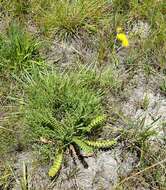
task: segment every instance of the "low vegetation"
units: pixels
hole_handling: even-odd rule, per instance
[[[107,16],[109,13],[109,2],[106,0],[97,1],[97,0],[72,1],[61,1],[57,0],[56,5],[54,2],[48,1],[49,6],[45,6],[45,4],[43,8],[43,2],[39,0],[39,4],[36,6],[39,13],[36,17],[37,21],[43,26],[44,23],[44,30],[47,32],[51,32],[59,34],[60,36],[64,38],[72,36],[77,36],[81,31],[86,31],[90,33],[92,32],[92,33],[96,31],[98,26],[101,24],[104,19],[108,18]],[[43,19],[41,23],[40,21],[42,15]]]
[[[165,110],[158,115],[152,115],[159,98],[152,104],[152,97],[147,95],[149,91],[164,101],[166,93],[166,81],[165,77],[166,71],[165,57],[166,43],[166,27],[165,0],[147,0],[141,1],[131,0],[127,1],[121,0],[56,0],[14,0],[10,1],[0,0],[0,7],[0,188],[5,190],[15,188],[16,183],[24,190],[31,190],[30,171],[25,162],[19,175],[14,162],[19,154],[25,151],[33,152],[35,157],[49,166],[47,175],[52,179],[62,172],[61,166],[65,166],[66,151],[72,156],[77,153],[78,158],[94,156],[98,148],[104,151],[122,146],[123,152],[135,154],[136,158],[131,170],[126,175],[118,174],[118,178],[114,185],[113,189],[119,190],[124,189],[166,189],[165,130]],[[144,92],[141,98],[131,96],[138,85]],[[124,110],[124,105],[129,103],[129,110]],[[130,109],[134,109],[131,114],[127,114]],[[147,124],[150,116],[152,122]],[[139,113],[144,114],[138,118]],[[53,62],[48,61],[53,58]],[[109,128],[109,132],[104,131]]]
[[[56,150],[57,152],[55,158],[54,164],[51,168],[49,174],[52,178],[59,171],[63,157],[63,153],[71,144],[76,145],[86,154],[93,154],[93,147],[100,148],[106,148],[116,143],[114,140],[110,141],[94,141],[88,140],[88,133],[89,133],[96,128],[99,128],[99,125],[105,120],[104,118],[102,106],[102,96],[100,91],[96,90],[96,92],[91,89],[89,82],[85,77],[92,73],[86,73],[78,72],[78,74],[74,73],[68,73],[64,75],[61,75],[57,73],[52,73],[47,76],[43,76],[36,81],[32,81],[26,92],[28,96],[24,106],[26,122],[30,127],[28,131],[29,139],[35,142],[38,141],[45,144],[49,145],[41,148],[43,152],[48,153],[52,156],[51,153],[55,154]]]
[[[26,72],[31,73],[34,68],[42,64],[42,60],[40,60],[39,55],[39,42],[38,42],[25,31],[18,24],[14,23],[12,23],[7,30],[6,34],[4,36],[3,33],[0,37],[0,55],[1,59],[0,64],[0,72],[4,74],[5,73],[8,75],[12,75],[14,74],[18,76],[19,75]]]

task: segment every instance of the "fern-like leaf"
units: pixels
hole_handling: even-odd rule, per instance
[[[96,148],[108,148],[117,143],[115,142],[117,141],[113,140],[109,141],[111,140],[105,140],[93,141],[85,140],[84,142],[88,145],[93,147]]]
[[[73,142],[76,143],[85,154],[93,154],[93,148],[87,144],[82,140],[77,137],[73,137]]]
[[[105,121],[105,116],[103,115],[104,116],[99,116],[92,120],[90,124],[88,126],[83,129],[83,131],[89,132],[94,128],[101,124],[101,123]]]
[[[57,174],[61,167],[63,159],[63,150],[59,150],[55,156],[55,158],[53,164],[49,170],[49,173],[48,173],[50,177],[53,177]]]

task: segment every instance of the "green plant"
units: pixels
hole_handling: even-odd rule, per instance
[[[125,118],[121,117],[126,124],[127,124],[127,128],[120,129],[120,135],[121,139],[124,144],[123,152],[130,150],[131,153],[137,155],[137,159],[133,168],[127,175],[120,175],[119,178],[120,181],[115,185],[114,190],[128,189],[131,190],[135,187],[147,188],[161,189],[165,189],[166,185],[165,172],[166,163],[165,154],[165,143],[161,140],[162,138],[158,136],[158,131],[156,128],[156,123],[159,129],[161,124],[159,121],[160,117],[155,120],[149,124],[146,123],[146,117],[144,117],[135,121],[130,121]]]
[[[23,16],[29,13],[29,11],[31,7],[31,0],[13,0],[9,1],[5,0],[2,0],[1,4],[3,9],[3,11],[7,11],[11,16],[16,17],[20,17],[18,18],[23,19]]]
[[[39,58],[39,53],[38,51],[39,47],[39,43],[35,40],[27,33],[20,28],[22,27],[15,23],[14,23],[9,26],[6,36],[1,34],[0,35],[0,72],[3,72],[11,74],[15,74],[19,75],[26,71],[27,72],[31,73],[31,72],[34,68],[35,67],[42,65],[43,63]]]
[[[102,96],[100,91],[92,89],[89,84],[90,81],[87,80],[87,73],[85,76],[81,71],[77,73],[71,73],[62,75],[58,73],[47,74],[49,76],[42,76],[36,80],[32,81],[32,82],[28,87],[26,92],[28,96],[24,106],[25,118],[25,123],[29,125],[28,131],[29,137],[33,142],[37,140],[45,145],[41,147],[43,148],[45,153],[47,153],[52,156],[52,153],[55,154],[55,159],[53,165],[50,169],[49,174],[53,178],[59,170],[61,166],[63,160],[63,156],[64,152],[69,146],[71,144],[75,147],[79,147],[83,151],[88,154],[93,152],[93,148],[107,148],[116,143],[114,140],[110,141],[103,140],[97,141],[92,141],[89,139],[91,131],[97,130],[105,120],[105,117],[103,113],[102,102]],[[56,148],[56,154],[54,153]]]
[[[146,124],[146,116],[142,118],[137,120],[138,121],[130,121],[128,124],[128,129],[122,129],[122,138],[128,142],[131,149],[134,148],[135,150],[135,148],[143,153],[144,151],[147,147],[149,140],[153,137],[157,135],[157,132],[153,129],[154,125],[158,120],[159,119],[157,119],[150,124]]]
[[[166,187],[165,170],[166,164],[165,153],[165,147],[166,146],[161,143],[161,141],[147,141],[146,149],[142,149],[143,155],[143,156],[140,161],[128,175],[129,176],[123,176],[118,184],[117,183],[114,189],[116,190],[125,189],[133,190],[132,189],[131,187],[136,186],[142,187],[146,188],[146,187],[150,188],[159,189],[165,189]]]
[[[41,18],[42,16],[42,27],[44,22],[45,30],[48,31],[54,31],[54,32],[59,34],[64,37],[68,36],[75,35],[80,31],[80,29],[92,32],[96,31],[96,26],[99,25],[100,21],[106,17],[109,13],[108,9],[109,5],[109,1],[107,0],[79,0],[81,1],[73,0],[72,1],[66,0],[58,0],[58,1],[50,3],[51,2],[47,3],[51,6],[48,6],[47,11],[45,8],[43,9],[38,6],[39,11],[39,17],[38,15],[36,16],[40,23]],[[41,2],[38,3],[41,4]]]

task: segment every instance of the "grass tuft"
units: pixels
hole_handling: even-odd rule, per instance
[[[7,31],[6,35],[0,35],[0,59],[1,57],[0,64],[0,73],[12,74],[19,75],[24,73],[25,72],[31,73],[34,67],[40,66],[42,63],[42,61],[40,61],[39,54],[39,42],[38,42],[22,29],[21,30],[21,26],[15,23],[12,23],[9,27]]]
[[[42,13],[43,18],[41,24],[43,25],[44,22],[45,31],[47,31],[57,33],[61,36],[64,37],[77,35],[80,30],[91,32],[95,32],[96,30],[97,25],[99,25],[102,19],[103,20],[109,13],[108,9],[109,5],[109,1],[107,0],[103,0],[99,1],[95,0],[79,0],[81,1],[74,0],[70,1],[66,0],[63,1],[59,0],[58,1],[50,3],[51,6],[47,9],[49,10],[44,10],[41,7],[40,10],[43,10]],[[40,23],[40,21],[41,17],[39,15],[38,19]]]

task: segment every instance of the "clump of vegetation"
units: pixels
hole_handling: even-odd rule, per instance
[[[75,0],[70,1],[66,0],[62,1],[58,0],[58,1],[49,2],[50,7],[49,5],[46,10],[46,8],[42,8],[42,2],[41,0],[37,6],[37,7],[39,14],[36,19],[40,22],[42,15],[42,26],[44,22],[45,30],[50,32],[57,33],[61,36],[65,37],[70,36],[77,35],[80,30],[82,30],[92,32],[96,31],[98,25],[100,24],[101,20],[104,20],[105,18],[109,13],[109,4],[110,4],[108,0],[100,0],[102,1],[94,0],[83,0],[79,1]],[[32,6],[35,8],[35,5]],[[39,6],[41,3],[41,7]]]
[[[55,159],[54,163],[49,172],[50,177],[54,177],[59,170],[63,159],[63,153],[70,145],[77,146],[84,152],[88,154],[93,153],[93,148],[107,148],[116,143],[114,140],[110,141],[105,140],[95,141],[90,141],[88,135],[92,130],[100,128],[99,127],[105,119],[105,118],[102,106],[102,94],[97,90],[90,88],[87,78],[83,77],[88,75],[81,72],[76,73],[71,73],[64,75],[56,73],[49,74],[48,76],[42,76],[36,81],[32,81],[27,90],[27,97],[24,108],[26,123],[29,127],[28,133],[31,137],[32,141],[36,140],[44,144],[45,148],[44,152],[48,152],[48,148],[50,147],[49,155],[51,153],[55,154]]]
[[[16,17],[20,17],[20,20],[22,16],[22,19],[24,15],[27,14],[31,7],[31,0],[11,0],[13,1],[8,1],[2,2],[3,7],[7,10],[8,10],[8,11],[12,16]]]
[[[115,190],[120,190],[127,189],[132,190],[134,186],[135,187],[151,188],[160,189],[165,189],[166,187],[165,170],[166,164],[165,153],[165,146],[158,142],[154,143],[155,142],[151,143],[149,141],[149,145],[147,149],[144,153],[144,156],[140,163],[135,167],[129,175],[125,177],[123,176],[120,181],[115,188]]]
[[[134,150],[138,151],[140,158],[142,158],[144,153],[147,149],[149,146],[149,140],[153,139],[151,138],[157,136],[157,132],[153,129],[154,123],[157,121],[152,122],[152,123],[147,125],[145,122],[146,122],[146,117],[142,117],[144,118],[134,121],[130,121],[126,124],[128,124],[127,131],[126,129],[122,129],[121,132],[121,138],[129,145],[127,146],[130,150]]]
[[[19,75],[25,72],[26,72],[30,73],[33,69],[33,68],[42,64],[42,62],[40,58],[39,57],[39,42],[38,42],[34,39],[27,33],[23,30],[21,28],[18,24],[14,23],[9,26],[9,27],[6,35],[4,35],[0,34],[0,59],[1,57],[0,64],[0,70],[1,74],[3,72],[7,74],[14,74]]]
[[[142,117],[144,118],[134,121],[131,121],[127,120],[124,122],[128,125],[127,128],[120,129],[120,134],[121,138],[120,139],[124,144],[124,152],[126,150],[137,154],[137,160],[134,167],[132,171],[127,174],[127,176],[119,176],[119,181],[115,186],[114,190],[129,189],[133,189],[133,186],[139,187],[150,188],[154,187],[157,189],[165,189],[166,185],[165,176],[164,178],[165,172],[166,160],[164,154],[165,156],[165,145],[158,137],[158,133],[155,128],[155,125],[159,119],[159,118],[155,120],[149,124],[146,124],[146,117]]]

